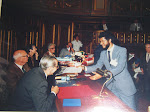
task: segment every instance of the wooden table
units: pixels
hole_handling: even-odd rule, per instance
[[[58,112],[135,112],[134,110],[129,107],[125,104],[117,97],[110,91],[106,88],[104,88],[104,92],[106,92],[108,93],[107,97],[102,98],[98,96],[100,91],[102,87],[102,83],[101,85],[100,82],[96,81],[93,81],[89,79],[90,78],[84,76],[84,74],[80,75],[79,74],[78,78],[86,78],[86,80],[77,82],[77,84],[82,85],[88,85],[91,89],[97,93],[97,95],[86,96],[85,94],[85,97],[76,97],[76,99],[81,99],[81,107],[63,107],[63,99],[56,98],[56,105]]]

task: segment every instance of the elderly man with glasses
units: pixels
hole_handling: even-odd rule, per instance
[[[55,53],[54,55],[55,51],[55,44],[51,43],[49,43],[48,46],[48,50],[44,55],[44,56],[47,55],[54,56],[55,58]]]
[[[6,80],[10,95],[13,94],[13,93],[15,90],[17,84],[19,80],[23,77],[24,73],[25,72],[29,71],[29,68],[27,64],[28,60],[28,56],[26,52],[23,50],[18,50],[14,52],[13,56],[14,62],[9,65],[7,69],[7,73]]]
[[[48,51],[42,56],[51,56],[55,57],[55,53],[54,55],[55,51],[55,47],[56,45],[52,43],[49,43],[48,46]],[[55,85],[56,82],[55,77],[55,72],[54,75],[49,75],[47,78],[47,80],[49,88],[50,88]]]

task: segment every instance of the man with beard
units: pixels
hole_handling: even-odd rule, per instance
[[[119,98],[127,105],[131,108],[135,110],[136,110],[135,97],[136,89],[130,74],[129,73],[127,67],[127,52],[126,48],[121,47],[114,44],[115,40],[115,38],[113,34],[107,31],[105,32],[101,32],[100,35],[100,43],[104,49],[105,47],[106,49],[107,50],[103,50],[100,55],[100,57],[96,65],[95,65],[84,67],[81,68],[87,73],[93,72],[96,75],[91,76],[90,79],[92,80],[96,80],[102,78],[101,74],[94,72],[92,71],[96,71],[97,67],[101,69],[104,64],[106,68],[106,69],[112,73],[112,78],[106,83],[106,87]]]

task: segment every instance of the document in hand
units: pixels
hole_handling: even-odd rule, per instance
[[[63,99],[63,106],[81,106],[81,100],[79,99]]]
[[[75,67],[66,67],[66,69],[62,72],[65,73],[81,73],[82,72],[82,68],[80,66],[79,68]]]

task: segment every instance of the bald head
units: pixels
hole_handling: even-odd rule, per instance
[[[27,62],[28,62],[28,57],[27,53],[23,50],[18,50],[14,52],[13,57],[16,64],[23,65]]]

